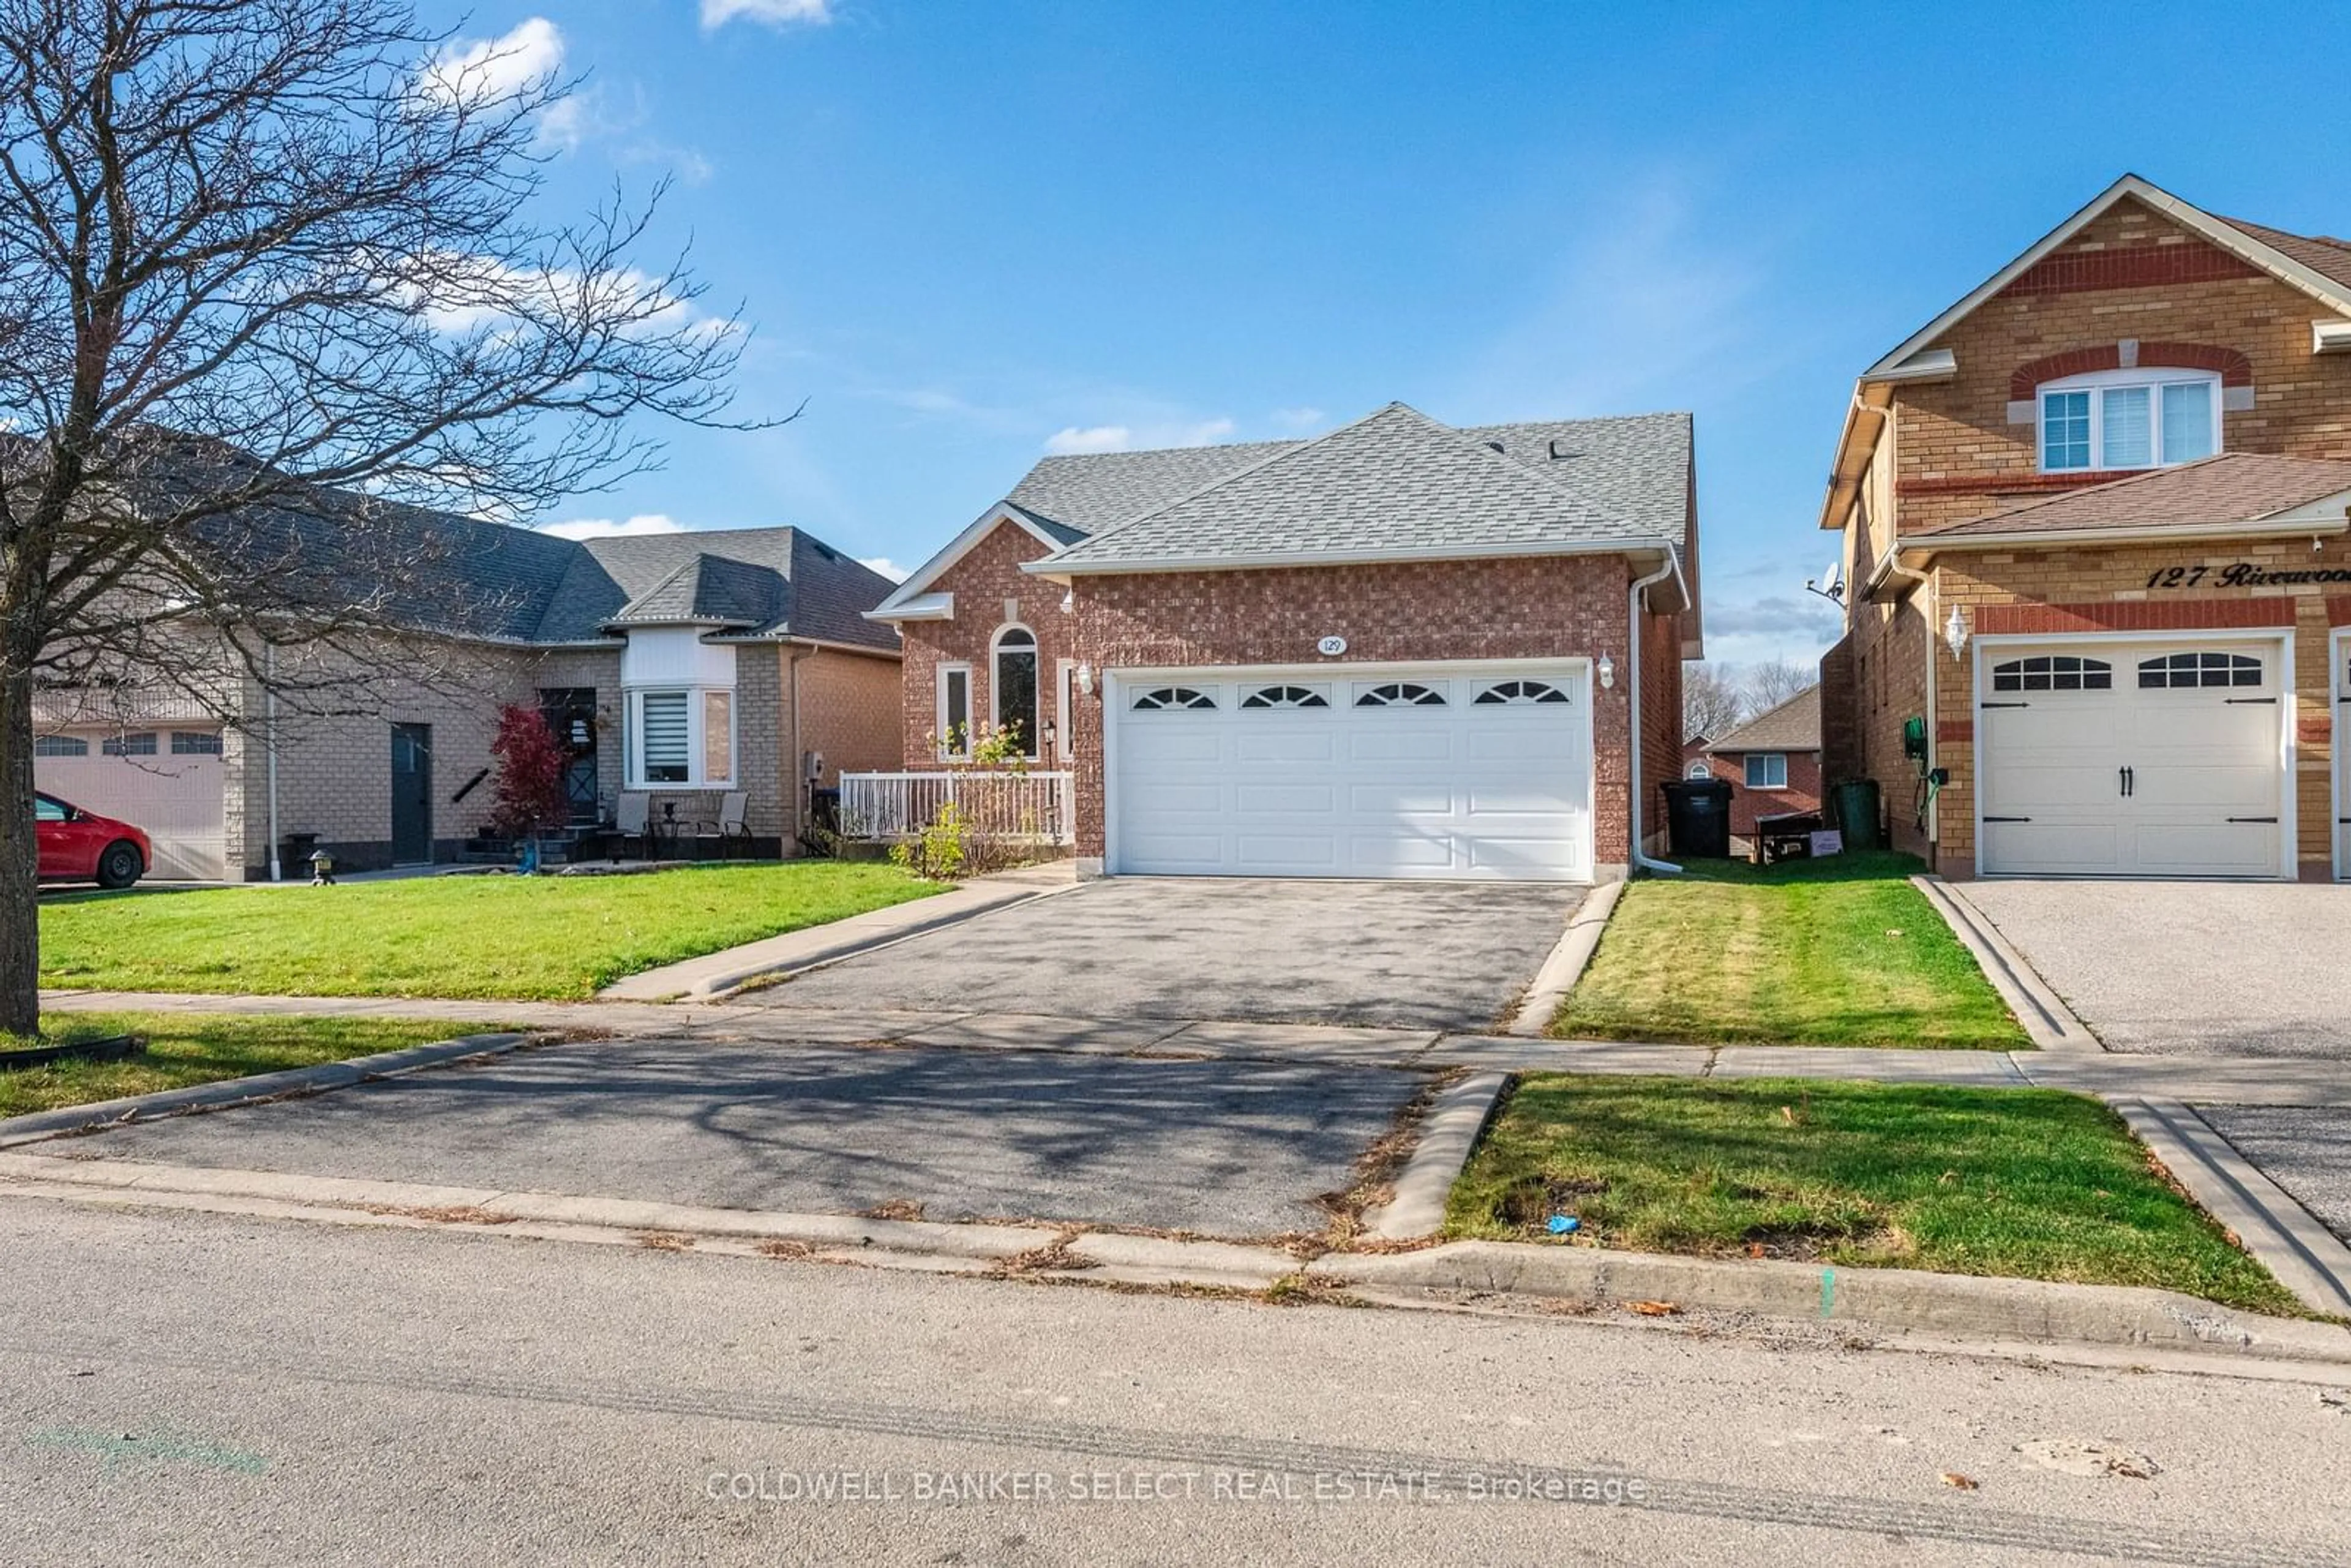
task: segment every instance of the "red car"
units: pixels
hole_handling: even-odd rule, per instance
[[[147,834],[134,825],[84,810],[48,794],[37,792],[37,876],[43,880],[94,881],[107,889],[125,889],[136,882],[152,863],[152,845]]]

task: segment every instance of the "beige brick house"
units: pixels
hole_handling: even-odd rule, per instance
[[[900,751],[897,636],[862,615],[891,591],[889,581],[799,529],[781,528],[573,540],[402,507],[394,519],[429,544],[430,580],[402,584],[398,619],[417,628],[395,646],[397,675],[370,674],[350,701],[273,703],[257,681],[234,682],[201,699],[49,690],[37,707],[36,770],[39,789],[146,829],[156,846],[152,876],[257,881],[284,864],[297,841],[316,843],[352,870],[454,860],[484,825],[492,800],[490,744],[502,706],[519,703],[545,712],[569,753],[567,789],[577,825],[611,821],[623,791],[645,793],[654,820],[717,824],[727,793],[741,792],[751,853],[795,853],[816,789],[834,786],[841,770],[891,766]],[[347,580],[334,591],[364,601],[376,585]],[[329,656],[292,650],[289,662]]]
[[[1456,428],[1395,403],[1313,440],[1047,458],[872,612],[904,633],[902,736],[907,770],[953,767],[983,727],[1010,729],[1038,763],[1073,773],[1081,871],[1127,873],[1580,881],[1617,876],[1662,837],[1655,788],[1679,772],[1680,662],[1700,651],[1691,428],[1687,414]]]
[[[1848,631],[1823,664],[1827,775],[1877,779],[1889,799],[1896,840],[1949,873],[2321,879],[2342,876],[2351,789],[2335,722],[2351,690],[2351,244],[2219,216],[2127,175],[1864,371],[1845,419],[1821,524],[1844,537]]]

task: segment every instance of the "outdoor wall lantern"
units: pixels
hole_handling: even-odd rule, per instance
[[[1061,612],[1065,614],[1072,613],[1074,610],[1074,590],[1066,591],[1060,602]]]
[[[1953,604],[1944,629],[1944,639],[1955,661],[1962,657],[1969,637],[1969,631],[1961,606]]]
[[[1596,661],[1596,670],[1600,685],[1604,689],[1614,689],[1616,666],[1612,657],[1604,652]]]
[[[1079,692],[1082,695],[1092,696],[1095,688],[1094,674],[1090,664],[1081,663],[1075,668],[1074,676]]]

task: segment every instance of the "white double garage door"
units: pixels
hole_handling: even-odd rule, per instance
[[[1589,881],[1593,873],[1592,706],[1585,662],[1112,671],[1104,688],[1108,870],[1115,873],[1497,881]]]
[[[1981,639],[1978,648],[1979,873],[1992,875],[2284,877],[2293,873],[2290,724],[2294,690],[2287,645],[2277,634],[2209,638],[2189,636],[2126,642],[2094,636],[2042,643]]]
[[[151,729],[126,732],[113,727],[72,728],[42,734],[36,743],[36,788],[84,810],[138,826],[150,835],[154,859],[146,874],[161,880],[218,880],[226,876],[222,735],[217,725],[163,724]]]

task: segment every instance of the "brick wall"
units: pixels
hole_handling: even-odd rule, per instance
[[[963,662],[971,666],[971,713],[984,723],[991,711],[990,643],[996,632],[1009,622],[1024,625],[1038,638],[1040,709],[1047,719],[1055,716],[1054,673],[1060,662],[1073,658],[1074,627],[1059,608],[1065,591],[1062,586],[1020,571],[1021,564],[1049,553],[1049,548],[1019,526],[1007,521],[978,541],[932,586],[954,593],[956,616],[953,621],[907,622],[901,627],[904,646],[900,727],[902,764],[910,770],[936,767],[934,733],[937,728],[937,670],[942,663]]]
[[[2351,356],[2312,354],[2309,322],[2328,313],[2306,294],[2243,265],[2134,200],[2111,210],[1936,341],[1957,354],[1959,374],[1948,382],[1903,385],[1896,400],[1902,532],[1906,535],[1993,509],[2001,500],[2085,482],[2084,476],[2039,476],[2033,423],[2009,417],[2018,371],[2039,362],[2091,369],[2105,365],[2120,342],[2131,340],[2147,363],[2207,363],[2239,383],[2250,382],[2252,407],[2223,413],[2224,449],[2351,458]]]
[[[1317,664],[1316,641],[1330,633],[1347,639],[1347,653],[1332,664],[1612,655],[1619,669],[1614,690],[1595,690],[1595,859],[1604,868],[1628,864],[1630,779],[1627,564],[1616,556],[1562,558],[1081,578],[1076,588],[1073,654],[1100,669],[1181,665]],[[1670,617],[1658,617],[1660,633],[1647,639],[1667,672],[1652,675],[1644,703],[1656,716],[1643,765],[1650,782],[1677,775],[1679,745],[1678,632]],[[1079,703],[1074,736],[1081,856],[1104,854],[1100,694]]]
[[[2174,565],[2221,567],[2242,562],[2273,570],[2351,569],[2351,544],[2337,538],[2315,552],[2307,539],[2254,541],[2234,546],[2156,545],[2064,552],[2029,550],[1955,553],[1941,559],[1932,579],[1939,603],[1962,606],[1971,626],[1984,631],[2026,634],[2144,630],[2155,638],[2197,631],[2273,626],[2293,632],[2298,856],[2304,876],[2330,875],[2335,816],[2334,629],[2351,622],[2330,600],[2325,585],[2164,591],[2147,587],[2151,574]],[[1972,659],[1957,665],[1943,656],[1951,678],[1939,684],[1938,762],[1953,774],[1941,815],[1940,852],[1958,872],[1970,870],[1975,856]]]
[[[1744,754],[1715,754],[1707,758],[1713,776],[1733,786],[1729,830],[1736,838],[1750,838],[1754,834],[1757,817],[1819,810],[1822,801],[1822,756],[1816,752],[1786,752],[1786,789],[1761,790],[1747,788]]]
[[[802,656],[798,666],[800,749],[821,751],[826,765],[820,787],[837,789],[841,772],[894,770],[902,765],[904,739],[901,668],[897,658],[868,656],[831,650],[818,650]]]

